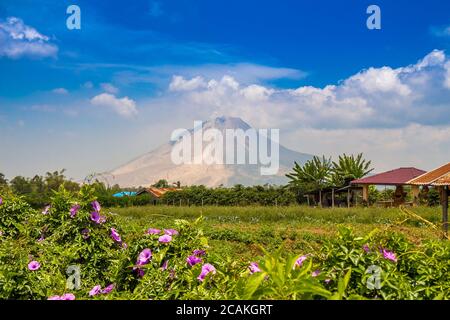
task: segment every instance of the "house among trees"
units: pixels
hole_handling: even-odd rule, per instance
[[[145,195],[150,195],[152,203],[155,204],[159,202],[164,194],[170,191],[178,191],[182,189],[173,187],[159,188],[155,187],[151,186],[153,187],[144,188],[138,191],[136,195],[136,196]]]

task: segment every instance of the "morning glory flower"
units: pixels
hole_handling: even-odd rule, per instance
[[[149,228],[146,233],[149,234],[160,234],[161,230],[154,228]]]
[[[137,274],[139,277],[143,277],[145,274],[144,270],[143,270],[139,268],[135,269],[137,270]]]
[[[73,218],[74,218],[81,207],[80,205],[76,204],[72,206],[69,211],[70,213],[70,217]]]
[[[46,215],[47,214],[48,214],[51,207],[52,206],[49,205],[45,206],[43,212],[42,210],[42,214]]]
[[[384,249],[382,250],[383,256],[384,258],[388,260],[390,260],[394,262],[397,262],[397,259],[395,253],[392,252]]]
[[[202,260],[202,259],[194,255],[189,256],[186,260],[186,261],[191,267],[203,261]]]
[[[39,269],[41,265],[40,264],[38,261],[31,261],[28,265],[28,269],[32,271],[35,271]]]
[[[303,255],[299,257],[296,261],[294,265],[294,269],[296,267],[301,267],[304,261],[307,259],[308,255]]]
[[[100,216],[99,212],[95,211],[93,212],[91,212],[91,220],[97,223],[101,222],[100,221]]]
[[[316,277],[320,274],[320,270],[316,270],[312,273],[312,277]]]
[[[0,196],[0,205],[2,205],[3,204],[3,200]]]
[[[137,263],[139,265],[144,265],[148,263],[151,259],[152,257],[152,253],[150,249],[147,248],[143,250],[139,255]]]
[[[250,273],[251,274],[259,272],[261,272],[260,268],[259,267],[258,263],[254,262],[251,262],[249,267]]]
[[[41,235],[39,239],[38,238],[37,242],[41,242],[45,239],[43,235]]]
[[[120,243],[122,241],[120,236],[116,229],[115,228],[111,228],[111,236],[115,241]]]
[[[101,291],[101,286],[99,285],[94,286],[91,290],[90,289],[89,296],[94,296],[100,293]]]
[[[93,201],[91,204],[93,209],[95,210],[93,211],[100,212],[101,208],[101,207],[98,201]]]
[[[159,238],[159,242],[162,243],[167,243],[171,241],[172,239],[173,238],[169,235],[164,235],[160,237]]]
[[[3,232],[4,231],[0,230],[0,237],[3,236]]]
[[[164,229],[164,232],[165,234],[170,236],[177,235],[179,234],[177,230],[173,229]]]
[[[206,251],[205,250],[201,250],[197,249],[193,251],[193,254],[196,256],[202,256],[206,254]]]
[[[367,254],[370,250],[370,249],[368,245],[366,244],[364,246],[363,244],[363,249]]]
[[[106,294],[110,293],[114,288],[116,286],[113,284],[111,284],[109,285],[101,291],[101,293]]]
[[[204,264],[202,267],[201,273],[200,274],[197,278],[198,280],[202,282],[209,273],[216,274],[216,270],[214,266],[208,263],[209,264]]]
[[[161,268],[164,272],[167,268],[168,266],[168,260],[165,260],[162,265]]]
[[[70,293],[66,293],[68,294],[63,294],[60,298],[60,300],[75,300],[75,295],[74,295]]]
[[[106,217],[104,216],[100,216],[98,223],[100,224],[104,224],[102,223],[106,222]]]

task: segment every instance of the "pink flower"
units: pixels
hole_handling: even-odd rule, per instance
[[[149,228],[146,233],[149,234],[160,234],[161,230],[159,229],[153,228]]]
[[[69,211],[70,213],[70,217],[73,218],[74,218],[81,207],[80,205],[76,204],[72,206]]]
[[[162,265],[161,268],[164,272],[167,268],[168,266],[168,260],[165,260]]]
[[[366,253],[370,252],[370,249],[368,245],[366,243],[364,246],[363,244],[363,249]]]
[[[90,219],[95,222],[98,223],[100,222],[100,215],[98,211],[93,211],[95,212],[91,212],[91,214]]]
[[[100,212],[101,208],[101,207],[98,201],[93,201],[91,204],[93,209],[95,210],[93,211]]]
[[[177,235],[179,234],[177,230],[173,229],[164,229],[164,232],[165,234],[170,236]]]
[[[28,269],[32,271],[34,271],[38,270],[41,266],[39,262],[35,261],[31,261],[28,265]]]
[[[316,270],[312,273],[312,277],[316,277],[320,274],[320,270]]]
[[[331,280],[332,279],[328,278],[323,281],[328,284],[329,282],[330,284]]]
[[[259,267],[258,263],[254,262],[251,262],[249,267],[250,273],[251,274],[259,272],[261,272],[260,268]]]
[[[3,236],[3,231],[0,230],[0,237]]]
[[[202,260],[202,259],[194,255],[189,256],[186,260],[186,261],[191,267],[203,261]]]
[[[196,278],[200,281],[203,282],[205,278],[209,273],[216,274],[216,270],[214,266],[208,263],[209,264],[204,264],[202,267],[202,268],[200,275]]]
[[[106,222],[106,217],[104,216],[100,216],[98,223],[100,224],[104,224],[102,223]]]
[[[0,196],[0,205],[2,205],[3,204],[3,200]]]
[[[294,269],[296,267],[301,267],[304,261],[307,259],[308,255],[303,255],[299,257],[296,261],[294,265]]]
[[[122,246],[125,250],[128,246],[127,243],[123,242],[122,243]]]
[[[94,286],[91,290],[90,289],[89,296],[94,296],[100,293],[101,291],[101,286],[99,285]]]
[[[144,265],[148,263],[151,259],[152,257],[152,253],[150,249],[146,248],[139,254],[137,262],[138,265]]]
[[[111,284],[109,285],[101,291],[101,293],[106,294],[110,293],[114,288],[116,286],[113,284]]]
[[[392,252],[384,249],[382,250],[383,256],[384,258],[388,260],[390,260],[394,262],[397,262],[397,259],[395,253]]]
[[[136,270],[138,276],[141,277],[143,277],[145,274],[144,270],[140,269],[141,268],[136,268],[137,272]]]
[[[121,243],[120,242],[122,241],[120,236],[116,229],[115,228],[111,228],[111,238],[117,242]]]
[[[74,295],[70,293],[66,293],[68,294],[63,294],[60,298],[60,300],[75,300],[75,295]]]
[[[38,238],[37,242],[41,242],[45,239],[43,235],[41,235],[39,239]]]
[[[52,206],[49,205],[45,206],[44,211],[43,209],[42,214],[46,215],[47,214],[48,214],[51,207]]]
[[[159,242],[164,243],[170,243],[168,242],[172,241],[172,237],[169,235],[164,235],[160,237],[159,238]]]

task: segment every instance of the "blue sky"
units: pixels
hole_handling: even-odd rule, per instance
[[[450,2],[434,0],[422,1],[202,1],[39,1],[3,0],[0,4],[0,142],[3,146],[0,155],[0,171],[11,177],[18,174],[29,175],[66,167],[70,175],[78,179],[89,173],[110,169],[168,140],[171,131],[180,126],[192,126],[194,120],[223,114],[238,115],[255,126],[277,127],[282,130],[281,143],[299,151],[335,155],[339,153],[366,151],[380,170],[402,165],[414,165],[428,169],[447,161],[450,132],[449,93],[446,83],[450,68],[448,53],[450,41]],[[81,30],[67,30],[65,8],[76,3],[81,9]],[[366,8],[375,3],[381,8],[382,30],[368,30]],[[13,32],[35,30],[34,39],[13,39]],[[343,145],[339,141],[348,134],[360,138]],[[439,150],[423,160],[423,151],[432,147]],[[425,133],[434,141],[410,138]],[[398,145],[392,145],[389,137],[396,137]],[[411,143],[423,145],[420,152]]]

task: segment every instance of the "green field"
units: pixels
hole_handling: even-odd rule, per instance
[[[194,220],[201,216],[205,217],[200,226],[210,241],[211,251],[221,256],[230,255],[235,258],[239,257],[248,260],[262,254],[259,245],[267,249],[272,250],[283,245],[287,252],[295,253],[312,252],[326,239],[335,237],[339,225],[344,225],[352,228],[356,234],[364,235],[376,228],[383,230],[390,230],[404,234],[410,241],[418,244],[427,239],[439,239],[439,233],[417,219],[406,217],[398,208],[345,208],[325,209],[302,206],[278,207],[262,207],[258,206],[236,207],[211,206],[206,207],[150,206],[143,207],[113,208],[108,210],[117,215],[123,229],[130,233],[140,233],[148,227],[168,228],[172,226],[175,219]],[[418,207],[411,210],[431,222],[438,225],[441,217],[440,208]]]

